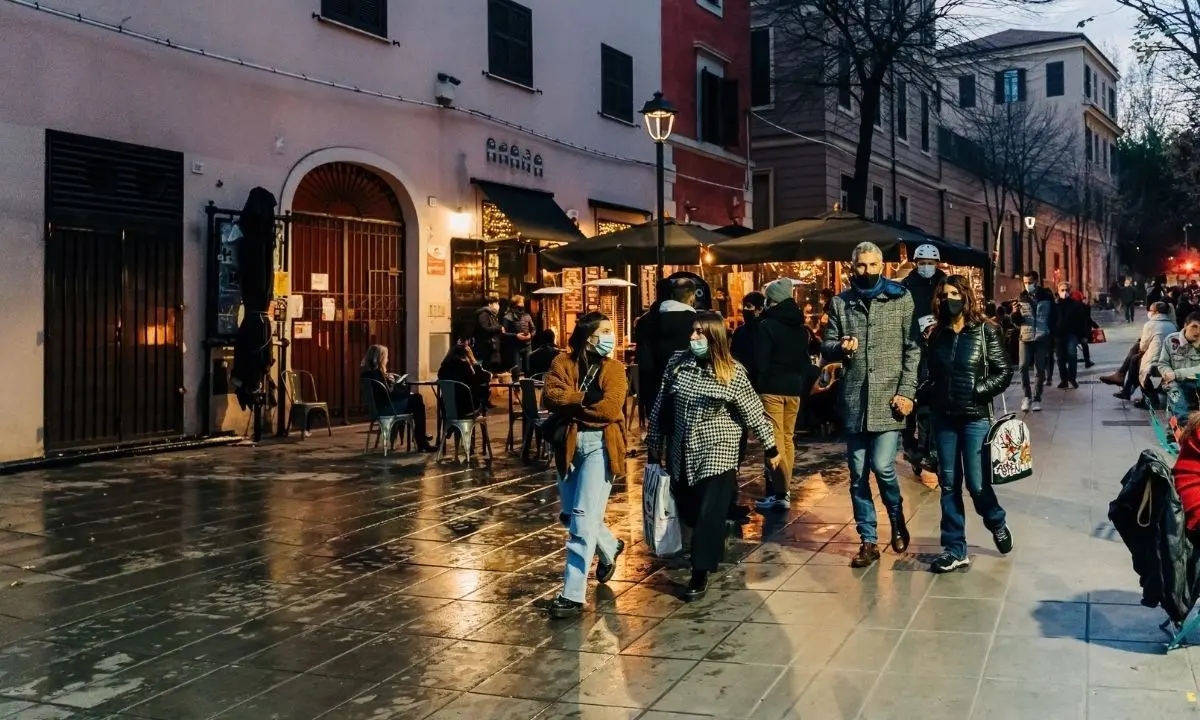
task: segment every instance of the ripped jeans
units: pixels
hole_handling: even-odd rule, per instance
[[[562,509],[560,519],[569,531],[566,546],[567,556],[562,594],[566,599],[581,603],[585,601],[587,578],[594,555],[598,552],[603,561],[611,563],[617,550],[617,539],[604,524],[605,511],[611,490],[613,476],[603,442],[603,431],[579,430],[575,453],[567,474],[559,479],[558,484]]]

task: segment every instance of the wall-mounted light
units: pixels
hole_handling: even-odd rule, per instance
[[[448,213],[448,227],[452,235],[466,237],[470,235],[474,219],[472,213],[460,207]]]

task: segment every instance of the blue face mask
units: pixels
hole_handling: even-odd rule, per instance
[[[1032,295],[1039,287],[1035,284],[1030,283],[1025,285],[1026,291]]]
[[[702,339],[694,339],[690,341],[690,349],[694,356],[702,359],[707,357],[709,353],[708,343],[707,339],[700,338]]]
[[[615,335],[611,334],[607,334],[598,336],[593,346],[594,351],[601,357],[610,357],[614,350],[616,343]]]

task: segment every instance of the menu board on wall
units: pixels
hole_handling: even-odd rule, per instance
[[[594,310],[598,308],[600,295],[599,288],[594,286],[586,286],[586,307],[590,310]],[[585,276],[587,281],[596,280],[602,278],[602,268],[596,267],[589,267],[585,269]]]
[[[578,314],[583,313],[583,270],[579,268],[565,268],[563,272],[563,286],[572,292],[563,295],[564,312]]]
[[[220,222],[218,229],[220,240],[216,255],[216,261],[218,269],[216,323],[215,331],[217,336],[236,336],[238,329],[242,298],[238,263],[237,244],[242,234],[235,220],[230,219]]]

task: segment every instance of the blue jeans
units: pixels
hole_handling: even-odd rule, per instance
[[[581,603],[585,601],[587,578],[593,557],[597,551],[605,562],[613,563],[618,541],[603,523],[613,477],[604,446],[602,430],[579,430],[574,457],[566,475],[559,478],[558,483],[564,523],[568,530],[566,549],[567,558],[564,577],[563,597]]]
[[[971,496],[977,513],[982,517],[986,528],[994,533],[1005,526],[1006,516],[990,484],[984,482],[983,467],[983,448],[991,423],[988,419],[970,420],[959,420],[938,416],[935,420],[935,436],[939,450],[939,479],[941,490],[941,543],[945,551],[958,558],[966,558],[967,552],[963,491],[964,483]]]
[[[1057,340],[1058,367],[1061,381],[1066,382],[1077,381],[1078,354],[1079,340],[1076,335],[1068,335]]]
[[[1050,348],[1048,339],[1040,339],[1031,341],[1021,341],[1019,347],[1020,356],[1019,361],[1023,389],[1025,398],[1041,401],[1043,388],[1046,381],[1047,362]],[[1031,370],[1036,370],[1036,394],[1031,387]]]
[[[870,472],[874,472],[882,500],[893,523],[902,512],[902,499],[896,471],[896,460],[900,436],[899,430],[875,433],[869,432],[849,434],[847,440],[847,455],[850,478],[850,489],[852,504],[858,532],[863,543],[877,543],[877,520],[870,483]]]
[[[1200,382],[1193,380],[1185,380],[1178,379],[1164,387],[1169,405],[1169,410],[1181,426],[1186,424],[1190,413],[1197,409],[1197,392],[1200,387]]]

